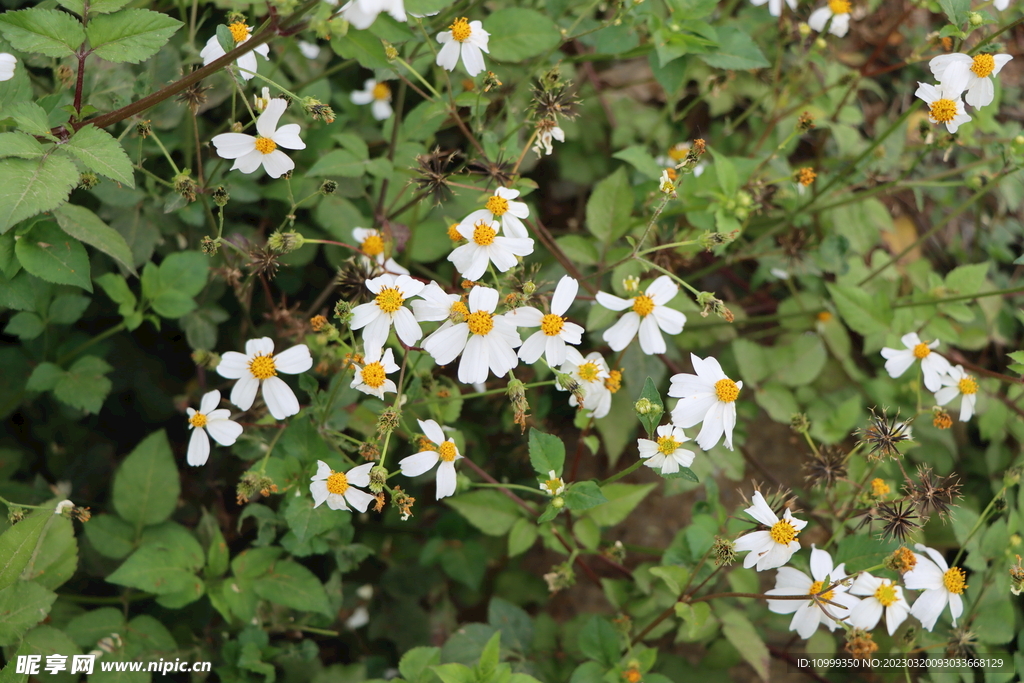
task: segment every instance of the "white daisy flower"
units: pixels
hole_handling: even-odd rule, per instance
[[[692,146],[691,143],[685,141],[677,143],[667,150],[667,154],[656,157],[655,162],[661,166],[667,168],[674,170],[685,161]],[[692,175],[695,177],[702,175],[706,167],[706,163],[700,160],[693,168]]]
[[[321,47],[319,45],[302,40],[300,40],[296,43],[301,54],[309,60],[313,60],[317,59],[321,51]]]
[[[769,610],[779,614],[793,614],[789,629],[807,641],[822,623],[832,632],[839,624],[832,617],[842,621],[861,600],[848,594],[848,586],[837,585],[819,597],[842,606],[828,604],[820,605],[811,600],[805,602],[796,600],[767,600]],[[812,544],[810,564],[811,577],[792,567],[782,567],[778,569],[775,588],[765,591],[765,595],[814,595],[846,576],[844,562],[834,567],[831,556],[827,551],[819,550]]]
[[[235,160],[230,170],[237,169],[246,174],[253,173],[262,165],[269,176],[275,179],[294,169],[295,163],[277,147],[299,150],[305,148],[305,144],[299,136],[300,128],[299,124],[288,124],[278,128],[278,123],[287,106],[285,99],[273,98],[256,120],[257,137],[240,133],[226,133],[215,136],[212,141],[220,157]]]
[[[975,378],[967,373],[960,364],[950,368],[941,378],[942,388],[935,392],[935,399],[938,406],[943,406],[955,399],[957,395],[962,395],[960,417],[960,421],[965,422],[970,420],[974,413],[977,398],[978,384]]]
[[[900,338],[906,349],[882,348],[880,353],[886,360],[885,369],[892,378],[899,378],[914,364],[915,360],[920,360],[924,384],[927,389],[932,392],[938,392],[942,384],[942,377],[950,371],[950,364],[943,356],[931,352],[941,343],[937,339],[928,344],[923,343],[916,333],[911,332]]]
[[[576,383],[578,390],[573,392],[569,400],[570,405],[575,407],[580,405],[577,395],[577,391],[583,398],[582,408],[587,411],[587,415],[597,419],[605,417],[611,409],[612,392],[607,385],[611,375],[606,362],[600,353],[593,352],[584,357],[575,347],[565,347],[566,359],[559,372],[569,374]],[[568,389],[556,381],[556,388],[563,391]]]
[[[383,399],[386,392],[397,393],[397,387],[394,382],[385,376],[398,371],[400,367],[394,362],[393,351],[388,347],[381,356],[380,350],[366,353],[365,364],[361,366],[354,363],[355,375],[350,386],[364,393]]]
[[[777,17],[781,15],[782,11],[783,0],[751,0],[751,3],[756,6],[764,5],[767,1],[769,9],[769,12],[771,16]],[[791,10],[795,11],[797,7],[797,0],[785,0],[786,4],[790,7]]]
[[[884,610],[888,634],[891,636],[909,614],[910,607],[903,595],[902,588],[893,581],[876,577],[864,571],[858,576],[850,590],[853,595],[866,596],[851,611],[848,621],[853,627],[871,631],[882,618]]]
[[[566,356],[566,344],[579,345],[582,340],[583,326],[567,321],[564,315],[573,302],[578,290],[578,281],[567,275],[562,277],[557,285],[550,304],[551,313],[545,314],[533,307],[519,307],[505,316],[518,327],[539,327],[540,329],[525,340],[519,350],[519,358],[529,364],[535,363],[543,354],[550,366],[554,367],[564,363]]]
[[[371,502],[375,500],[374,496],[355,487],[367,487],[370,482],[369,473],[375,463],[370,462],[353,468],[343,473],[334,471],[324,462],[318,460],[318,470],[316,475],[311,478],[310,491],[314,501],[314,509],[325,502],[330,509],[348,511],[350,507],[360,512],[365,512]]]
[[[551,155],[553,152],[553,141],[564,142],[565,138],[564,130],[557,126],[551,126],[539,131],[532,149],[538,156],[545,155]]]
[[[437,55],[436,64],[449,71],[453,71],[457,65],[460,55],[466,70],[470,77],[474,77],[485,69],[482,52],[489,52],[488,47],[489,33],[483,29],[480,21],[469,21],[465,17],[456,19],[449,27],[449,31],[440,32],[437,36],[437,41],[443,45]]]
[[[630,299],[623,299],[600,290],[596,296],[597,302],[606,308],[615,311],[631,309],[601,335],[613,351],[622,351],[639,334],[641,350],[647,355],[664,354],[667,348],[661,331],[674,335],[681,333],[687,317],[682,313],[666,306],[677,294],[680,288],[666,275],[662,275],[653,281],[644,293]]]
[[[755,491],[752,500],[753,505],[744,511],[769,529],[750,532],[736,539],[734,546],[737,552],[750,551],[744,560],[744,568],[756,567],[757,572],[780,567],[787,563],[795,552],[801,548],[797,539],[799,532],[806,526],[807,522],[793,517],[790,509],[786,508],[784,516],[781,520],[768,505],[760,491]]]
[[[475,226],[482,221],[488,224],[492,221],[500,221],[502,230],[506,236],[516,238],[528,238],[529,234],[522,220],[529,217],[529,208],[525,202],[512,201],[521,194],[518,190],[503,187],[499,187],[487,201],[484,209],[474,211],[465,218],[460,225]]]
[[[436,282],[432,281],[422,289],[417,300],[410,302],[416,319],[421,322],[447,321],[451,322],[455,318],[461,323],[469,313],[469,309],[457,294],[447,294]]]
[[[17,62],[17,58],[11,54],[7,53],[0,53],[0,82],[12,79],[14,75]]]
[[[828,32],[838,37],[842,37],[846,35],[849,29],[850,14],[851,4],[849,0],[829,0],[827,5],[812,12],[807,21],[808,25],[817,32],[822,32],[830,18],[832,21]]]
[[[269,46],[266,42],[236,59],[235,63],[239,69],[241,77],[245,80],[249,80],[253,78],[257,70],[257,64],[256,53],[268,60]],[[200,54],[205,66],[226,54],[216,35],[210,38]],[[236,46],[246,42],[251,38],[252,28],[241,22],[236,22],[228,26]]]
[[[222,377],[239,380],[232,389],[230,401],[243,411],[251,409],[261,382],[263,386],[262,396],[273,418],[280,420],[298,413],[300,408],[297,398],[291,388],[277,376],[278,372],[289,374],[298,374],[309,370],[312,366],[312,359],[308,347],[304,344],[299,344],[273,356],[274,342],[268,337],[246,341],[246,353],[226,352],[216,370]]]
[[[393,109],[391,104],[392,96],[391,90],[386,82],[368,78],[364,83],[364,89],[360,91],[355,91],[350,94],[350,99],[354,104],[361,105],[372,104],[371,111],[374,118],[380,122],[393,116]]]
[[[997,10],[1002,11],[1006,10],[1009,5],[1009,0],[994,0],[993,5]]]
[[[458,371],[458,380],[466,385],[486,381],[489,370],[497,377],[501,377],[517,366],[519,360],[514,349],[523,343],[514,325],[504,316],[493,314],[499,299],[499,291],[483,286],[476,286],[470,290],[465,320],[447,327],[443,326],[424,339],[422,346],[438,365],[447,365],[462,353]]]
[[[962,615],[964,607],[962,595],[966,588],[964,571],[958,567],[950,568],[941,554],[935,550],[918,543],[914,547],[928,556],[914,554],[916,565],[902,576],[907,589],[924,591],[915,601],[911,609],[911,614],[919,620],[925,629],[932,631],[937,620],[948,602],[954,628],[957,624],[956,620]]]
[[[350,328],[354,330],[363,329],[362,337],[366,354],[381,350],[386,342],[392,325],[401,341],[407,346],[412,346],[421,338],[422,332],[412,312],[403,306],[406,300],[419,294],[424,287],[423,283],[407,275],[394,276],[386,274],[366,280],[366,287],[376,295],[373,301],[354,307]]]
[[[689,439],[680,428],[669,425],[660,425],[656,431],[658,436],[656,441],[640,438],[637,442],[640,458],[645,460],[644,464],[649,467],[660,470],[663,475],[677,473],[681,467],[690,467],[695,457],[695,452],[681,447]]]
[[[372,258],[374,263],[387,273],[409,275],[409,271],[400,265],[391,258],[386,256],[386,243],[379,230],[358,227],[352,230],[353,239],[358,243],[361,250],[365,256],[361,257],[365,265],[369,265]]]
[[[271,99],[269,87],[262,87],[262,95],[254,95],[254,107],[255,111],[262,113],[270,103]]]
[[[399,22],[406,22],[407,18],[404,8],[404,0],[351,0],[342,9],[342,17],[357,29],[362,30],[369,28],[380,13],[386,12]],[[338,0],[328,0],[329,4],[336,5]]]
[[[945,124],[949,133],[956,133],[959,126],[972,120],[971,116],[966,113],[960,92],[953,91],[941,84],[937,87],[931,84],[919,82],[919,88],[914,95],[927,103],[929,107],[929,120],[934,124]]]
[[[689,428],[703,421],[702,428],[696,439],[697,444],[706,451],[714,447],[724,433],[726,447],[732,451],[732,436],[736,421],[736,409],[735,402],[743,386],[743,382],[736,382],[727,377],[716,359],[710,356],[703,360],[691,353],[691,360],[696,374],[680,373],[672,377],[668,396],[680,398],[672,414],[672,422],[681,428]]]
[[[517,256],[526,256],[534,251],[534,243],[532,239],[500,235],[501,225],[497,222],[488,218],[471,223],[466,220],[459,224],[457,230],[468,242],[455,248],[448,257],[465,279],[476,280],[486,272],[489,263],[493,263],[499,272],[506,272],[518,264]]]
[[[221,446],[232,446],[244,430],[240,424],[230,419],[230,411],[226,409],[217,409],[221,399],[220,391],[215,390],[202,395],[199,412],[188,406],[187,410],[189,427],[192,432],[187,452],[187,461],[190,466],[201,466],[207,462],[210,451],[210,436]]]
[[[450,496],[455,493],[457,479],[454,462],[462,458],[454,441],[450,438],[446,439],[441,427],[433,420],[416,420],[430,444],[420,444],[424,450],[403,459],[398,463],[403,474],[410,477],[415,477],[425,473],[439,463],[436,475],[436,499]]]
[[[966,90],[965,102],[975,108],[986,106],[994,100],[994,78],[1011,59],[1012,55],[1000,54],[980,53],[974,56],[961,53],[954,53],[936,56],[929,63],[932,73],[946,91],[959,94]]]
[[[561,494],[565,489],[565,485],[564,480],[560,477],[558,477],[555,470],[550,470],[548,474],[548,479],[540,484],[540,490],[553,497]]]

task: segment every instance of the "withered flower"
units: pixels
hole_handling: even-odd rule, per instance
[[[918,483],[908,483],[904,488],[909,499],[913,501],[919,513],[923,516],[937,514],[944,519],[948,517],[951,506],[954,500],[960,497],[960,484],[958,476],[953,474],[942,477],[935,476],[931,467],[926,465],[921,465],[918,469]]]
[[[417,167],[413,169],[416,174],[414,182],[418,187],[420,192],[429,194],[437,205],[451,198],[454,194],[449,185],[449,177],[455,172],[452,167],[454,159],[461,154],[456,150],[442,150],[436,146],[430,154],[417,155]]]
[[[194,117],[198,111],[207,100],[206,92],[212,88],[209,86],[203,86],[201,80],[187,87],[180,93],[176,99],[179,103],[187,105]],[[196,70],[193,67],[192,71]]]
[[[513,167],[513,163],[509,161],[504,161],[500,156],[494,161],[484,158],[472,160],[465,166],[468,173],[487,176],[488,180],[486,186],[489,189],[492,182],[496,182],[499,186],[504,187],[508,186],[511,182],[514,176],[512,171]]]
[[[889,503],[879,503],[875,509],[874,517],[884,522],[882,535],[905,544],[911,534],[920,528],[919,517],[915,512],[913,507],[904,500],[899,500]]]
[[[829,489],[846,476],[847,470],[847,453],[837,447],[825,446],[819,452],[813,455],[812,460],[803,466],[806,472],[805,479],[814,486],[821,486]]]
[[[268,247],[254,247],[250,252],[250,261],[247,266],[257,275],[264,275],[269,279],[273,279],[279,267],[279,254]]]
[[[897,411],[896,416],[890,420],[883,409],[880,416],[872,407],[871,412],[872,418],[868,427],[860,431],[861,441],[871,447],[866,456],[873,458],[890,457],[894,459],[902,455],[897,447],[900,443],[911,439],[910,424],[914,418],[903,421],[899,420],[899,411]]]

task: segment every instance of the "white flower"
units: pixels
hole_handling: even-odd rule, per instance
[[[538,156],[545,155],[551,155],[553,152],[553,141],[564,142],[565,138],[564,130],[557,126],[551,126],[539,131],[532,149]]]
[[[906,349],[882,348],[880,353],[886,360],[885,369],[892,378],[899,378],[916,360],[920,360],[925,388],[932,392],[937,392],[942,385],[942,376],[950,371],[950,364],[943,356],[932,352],[940,343],[938,338],[929,344],[924,344],[916,333],[911,332],[900,338]]]
[[[262,95],[254,95],[254,109],[258,112],[263,112],[270,103],[271,99],[269,87],[262,87]]]
[[[482,52],[489,52],[488,45],[489,33],[483,29],[480,21],[469,22],[465,17],[457,19],[449,26],[449,30],[441,32],[437,35],[437,39],[443,46],[437,55],[436,64],[450,71],[454,70],[461,55],[464,66],[469,76],[473,77],[485,69]]]
[[[958,95],[966,90],[965,102],[978,109],[989,104],[994,100],[994,78],[1013,57],[1009,54],[1000,54],[980,53],[974,56],[961,53],[954,53],[936,56],[929,63],[932,73],[946,91]]]
[[[645,460],[645,465],[651,468],[660,469],[662,475],[677,473],[681,467],[690,467],[696,455],[693,451],[682,448],[682,444],[690,440],[685,435],[682,429],[669,425],[662,425],[657,428],[658,437],[656,441],[641,438],[637,440],[640,458]]]
[[[354,104],[361,105],[372,104],[371,112],[374,118],[379,121],[385,120],[393,116],[393,109],[391,105],[392,94],[390,88],[386,82],[368,78],[364,83],[364,89],[360,91],[355,91],[350,94],[350,99]]]
[[[557,475],[555,470],[550,470],[548,474],[548,479],[540,484],[540,490],[553,497],[561,494],[565,489],[565,484],[563,479]]]
[[[63,515],[65,511],[70,511],[74,509],[75,505],[71,500],[65,499],[58,503],[55,509],[54,514],[59,515]]]
[[[566,321],[564,315],[573,302],[578,290],[578,281],[567,275],[561,278],[551,299],[551,313],[545,314],[533,307],[520,307],[507,314],[506,318],[519,327],[539,327],[540,329],[525,340],[519,350],[519,358],[529,364],[535,363],[542,355],[546,355],[546,362],[553,367],[563,364],[566,357],[566,344],[579,345],[582,340],[583,326]]]
[[[584,357],[575,347],[566,347],[566,359],[560,368],[560,372],[569,374],[576,383],[578,389],[570,395],[569,404],[574,407],[580,405],[576,392],[582,396],[582,408],[587,411],[588,416],[599,419],[606,416],[610,410],[612,394],[606,383],[610,376],[609,367],[599,352],[593,352]],[[556,388],[564,391],[568,389],[556,381]]]
[[[647,355],[664,354],[667,349],[661,330],[673,336],[681,332],[686,321],[686,317],[683,313],[671,308],[666,305],[676,296],[679,290],[677,285],[665,274],[652,281],[644,293],[627,300],[599,290],[596,296],[597,302],[606,308],[615,311],[630,310],[621,317],[618,322],[604,332],[602,337],[614,352],[620,351],[627,347],[639,331],[640,349]]]
[[[768,600],[769,610],[779,614],[794,614],[788,630],[797,632],[800,637],[806,640],[817,630],[819,624],[823,624],[833,632],[839,624],[832,617],[842,621],[861,600],[848,594],[847,586],[837,585],[832,589],[819,597],[839,605],[816,604],[814,600],[805,601],[793,600]],[[819,550],[812,544],[810,564],[811,577],[792,567],[782,567],[778,569],[775,588],[765,591],[765,595],[807,595],[816,594],[837,581],[847,577],[843,562],[834,568],[831,556],[827,551]]]
[[[190,466],[201,466],[207,462],[210,451],[209,436],[222,446],[232,446],[244,430],[241,425],[230,419],[230,411],[226,409],[217,409],[221,399],[220,391],[215,390],[202,395],[199,412],[188,406],[187,410],[189,427],[192,432],[187,451],[187,461]]]
[[[418,299],[410,303],[412,307],[416,320],[421,322],[449,320],[454,316],[461,316],[460,321],[468,314],[469,310],[457,294],[447,294],[436,282],[432,281],[421,290]]]
[[[808,25],[817,32],[823,31],[828,21],[832,20],[829,30],[830,33],[840,38],[847,34],[849,27],[851,4],[849,0],[829,0],[827,5],[812,12],[807,21]]]
[[[521,194],[518,190],[503,187],[499,187],[487,201],[484,209],[474,211],[465,218],[460,225],[475,226],[480,222],[484,222],[489,225],[492,221],[500,221],[502,230],[506,236],[516,238],[528,238],[529,234],[521,219],[529,218],[529,208],[525,202],[512,201]],[[463,237],[470,238],[463,233]]]
[[[370,265],[370,259],[385,272],[395,274],[409,274],[408,270],[400,265],[391,258],[386,256],[386,244],[384,238],[378,230],[358,227],[352,230],[353,238],[359,243],[360,249],[364,254],[361,258],[365,265]]]
[[[342,17],[357,29],[363,30],[369,28],[381,12],[388,12],[395,20],[406,23],[407,19],[404,7],[404,0],[353,0],[342,7]],[[337,4],[336,1],[329,4]]]
[[[249,80],[253,78],[257,69],[256,53],[268,60],[269,46],[266,42],[236,59],[235,63],[238,67],[243,80]],[[208,65],[226,54],[216,35],[210,38],[200,54],[204,65]],[[248,41],[251,36],[252,28],[241,22],[237,22],[228,26],[236,46]]]
[[[499,301],[499,291],[483,286],[476,286],[470,290],[468,301],[468,312],[465,316],[465,320],[447,327],[443,325],[424,340],[422,346],[438,365],[447,365],[462,353],[458,371],[458,380],[466,385],[486,381],[489,369],[497,377],[502,377],[519,364],[515,350],[522,342],[514,326],[504,315],[492,315]]]
[[[958,364],[954,367],[950,367],[945,374],[939,379],[944,387],[935,392],[936,403],[940,406],[947,404],[958,395],[962,395],[960,417],[961,422],[969,421],[974,413],[977,397],[978,385],[976,379],[967,373],[962,366]]]
[[[258,133],[256,137],[239,133],[226,133],[215,136],[212,141],[220,157],[235,160],[230,170],[237,169],[246,174],[253,173],[262,165],[270,177],[278,178],[294,168],[295,164],[278,146],[290,149],[305,149],[305,144],[299,136],[300,126],[296,124],[288,124],[278,128],[277,125],[287,106],[286,100],[274,97],[269,103],[263,113],[257,117],[256,128]]]
[[[489,263],[493,263],[499,272],[506,272],[518,264],[517,256],[525,256],[531,254],[534,249],[533,239],[499,235],[501,228],[499,223],[489,218],[470,223],[468,218],[458,225],[457,230],[468,242],[456,248],[447,257],[466,280],[478,280],[486,271]]]
[[[710,356],[703,360],[691,353],[691,360],[696,374],[680,373],[672,377],[668,396],[680,398],[672,414],[673,423],[682,428],[689,428],[703,421],[702,429],[695,440],[705,452],[715,446],[724,433],[726,447],[732,451],[732,436],[736,421],[736,409],[735,402],[743,386],[743,382],[735,382],[727,377],[716,359]]]
[[[232,389],[229,401],[242,410],[250,410],[261,382],[263,386],[262,396],[272,416],[279,420],[298,413],[300,408],[297,398],[291,388],[277,376],[278,372],[289,374],[298,374],[309,370],[312,366],[312,359],[307,346],[302,343],[273,356],[274,342],[268,337],[246,341],[246,353],[226,352],[216,370],[224,378],[239,380]]]
[[[752,500],[752,506],[745,509],[746,513],[770,529],[751,532],[738,538],[734,543],[735,551],[750,551],[744,560],[744,567],[749,568],[756,565],[756,571],[762,571],[780,567],[788,562],[794,553],[801,549],[797,539],[799,532],[806,526],[807,522],[793,517],[790,509],[786,508],[783,519],[779,519],[775,513],[768,505],[760,491],[755,491]]]
[[[316,60],[321,51],[321,47],[319,45],[302,40],[300,40],[296,43],[301,54],[310,60]]]
[[[783,0],[751,0],[751,3],[756,6],[760,6],[768,3],[770,15],[776,17],[781,16]],[[797,6],[797,0],[785,0],[790,9],[795,11]]]
[[[0,53],[0,82],[12,79],[14,75],[17,62],[17,58],[11,54],[7,53]]]
[[[891,636],[908,615],[910,608],[903,595],[902,588],[890,580],[879,578],[865,572],[859,575],[850,590],[852,594],[866,596],[852,609],[848,621],[856,628],[871,630],[877,625],[884,611],[888,633]]]
[[[678,142],[670,148],[665,155],[656,156],[655,162],[662,167],[676,169],[680,167],[686,159],[692,146],[690,142]],[[701,161],[696,164],[693,168],[692,173],[694,177],[698,177],[703,174],[706,166],[705,162]]]
[[[368,609],[364,605],[359,605],[354,609],[352,613],[345,622],[346,627],[354,631],[369,623],[370,617]]]
[[[1006,10],[1009,5],[1009,0],[994,0],[993,5],[997,10],[1002,11]]]
[[[659,189],[662,193],[672,195],[675,193],[675,188],[673,175],[675,170],[666,168],[662,172],[659,182]],[[672,175],[670,175],[670,171],[672,171]]]
[[[412,346],[421,338],[422,332],[411,311],[403,306],[406,300],[419,294],[424,287],[423,283],[404,274],[396,276],[386,274],[366,280],[366,287],[376,295],[373,301],[355,307],[350,327],[353,330],[363,329],[364,350],[368,354],[382,349],[387,340],[392,323],[400,340],[407,346]]]
[[[919,620],[925,629],[932,631],[937,620],[948,602],[953,626],[957,625],[956,620],[962,615],[964,607],[961,595],[966,588],[964,571],[957,567],[950,568],[940,553],[919,543],[914,546],[919,551],[926,553],[928,557],[915,553],[916,565],[904,574],[904,584],[908,589],[924,591],[915,601],[911,609],[911,614]]]
[[[452,439],[446,439],[441,427],[433,420],[417,420],[423,432],[436,448],[432,449],[428,448],[403,459],[398,463],[403,474],[410,477],[415,477],[425,473],[439,463],[436,475],[436,500],[454,494],[457,480],[454,462],[463,457]]]
[[[324,462],[318,460],[318,470],[316,475],[311,478],[310,491],[314,501],[314,508],[318,507],[326,501],[329,509],[349,511],[349,507],[364,513],[374,499],[373,495],[354,487],[367,487],[370,482],[369,472],[375,464],[371,462],[353,468],[344,473],[334,471]]]
[[[379,349],[366,353],[364,366],[355,365],[355,375],[349,387],[355,388],[364,393],[383,399],[385,392],[396,393],[397,389],[396,384],[385,376],[400,370],[399,366],[395,364],[391,348],[385,350],[382,357]]]
[[[971,116],[966,113],[963,102],[960,98],[962,92],[956,92],[941,84],[937,87],[933,85],[919,82],[919,88],[914,95],[927,103],[929,107],[929,120],[934,124],[944,123],[949,133],[956,133],[959,126],[972,120]]]

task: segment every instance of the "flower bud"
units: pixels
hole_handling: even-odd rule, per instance
[[[980,13],[976,12],[969,12],[968,19],[970,26],[974,27],[978,27],[984,23],[984,17]]]

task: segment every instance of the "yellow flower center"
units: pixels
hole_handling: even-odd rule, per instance
[[[386,374],[384,369],[380,362],[374,362],[365,366],[362,371],[362,382],[371,388],[376,389],[383,385],[386,378]]]
[[[381,311],[389,314],[394,313],[401,308],[404,302],[404,297],[399,289],[392,287],[385,287],[376,296],[375,301]]]
[[[269,154],[276,150],[277,145],[272,139],[263,137],[256,137],[255,142],[255,146],[256,150],[263,154]]]
[[[835,15],[849,14],[851,7],[851,3],[847,0],[829,0],[828,5],[831,12]]]
[[[648,296],[642,293],[633,299],[632,310],[641,317],[645,317],[651,313],[655,307],[653,300]]]
[[[612,394],[616,393],[620,390],[621,386],[622,371],[618,370],[611,370],[608,377],[605,380],[605,386]]]
[[[550,479],[544,482],[544,486],[551,495],[556,495],[559,490],[563,485],[563,481],[559,478],[554,479]]]
[[[237,22],[229,25],[228,27],[233,39],[236,44],[244,42],[249,36],[249,29],[247,25],[241,22]]]
[[[452,303],[450,309],[450,316],[459,315],[464,317],[469,315],[469,310],[465,303],[457,300]]]
[[[690,145],[687,143],[678,143],[668,150],[668,157],[675,161],[679,162],[685,159],[690,149]]]
[[[734,402],[738,397],[740,390],[737,383],[730,379],[726,378],[718,381],[714,384],[716,395],[719,401],[726,402]]]
[[[485,208],[489,211],[496,217],[500,217],[508,211],[509,207],[509,202],[504,198],[496,195],[491,197],[487,200]]]
[[[254,377],[261,381],[277,375],[275,363],[271,356],[259,354],[249,361],[249,371]]]
[[[932,119],[940,123],[946,123],[953,120],[957,112],[957,105],[954,100],[946,98],[941,98],[931,103],[930,108],[930,114]]]
[[[961,393],[967,395],[972,395],[977,393],[978,385],[975,379],[970,376],[966,376],[958,381],[958,387]]]
[[[890,493],[890,488],[884,480],[880,478],[874,478],[871,483],[873,497],[881,497]]]
[[[641,683],[642,679],[642,675],[636,667],[633,667],[623,672],[622,677],[627,683]]]
[[[463,42],[471,36],[472,31],[467,18],[463,17],[455,20],[449,27],[453,39],[459,42]]]
[[[473,334],[482,336],[489,334],[493,328],[494,324],[492,315],[485,311],[477,311],[467,315],[466,320],[469,330]]]
[[[797,538],[799,532],[796,530],[788,520],[780,520],[771,527],[769,534],[773,541],[780,544],[787,545]]]
[[[823,581],[815,581],[811,586],[808,593],[812,595],[819,593],[825,585]],[[834,590],[830,590],[822,594],[819,597],[825,600],[832,600],[834,596]]]
[[[662,436],[657,439],[658,451],[665,455],[670,455],[676,451],[681,444],[673,439],[671,436]]]
[[[595,362],[589,361],[578,366],[578,374],[581,380],[589,382],[592,382],[596,380],[601,370]]]
[[[493,243],[496,236],[496,232],[491,226],[482,221],[477,223],[474,229],[473,238],[474,242],[481,246],[487,246]]]
[[[888,607],[895,603],[898,599],[896,587],[891,583],[882,583],[874,594],[875,599],[884,607]]]
[[[933,426],[941,430],[949,429],[952,427],[953,423],[952,417],[946,412],[941,410],[937,410],[933,419]]]
[[[973,58],[973,62],[971,70],[974,74],[980,78],[988,77],[994,71],[995,65],[994,57],[990,54],[986,53],[980,53]]]
[[[816,173],[811,167],[805,167],[798,170],[797,182],[801,185],[806,187],[812,184],[816,178]]]
[[[431,451],[437,452],[438,450],[437,444],[430,440],[425,436],[420,436],[418,442],[418,452],[422,452]]]
[[[391,91],[389,86],[384,82],[379,82],[372,88],[372,97],[376,100],[389,100],[391,96]]]
[[[457,452],[454,442],[447,440],[440,444],[438,452],[440,459],[445,462],[451,462],[455,460]]]
[[[460,232],[458,231],[459,223],[453,223],[448,227],[447,234],[450,240],[456,242],[462,241],[464,239]]]
[[[967,587],[965,583],[965,573],[960,567],[952,567],[945,572],[943,576],[943,583],[945,587],[949,592],[957,594],[962,594]]]
[[[556,336],[561,332],[564,326],[565,318],[554,314],[547,314],[543,316],[540,327],[544,334],[548,336]]]
[[[326,484],[328,492],[333,494],[342,495],[346,492],[349,487],[347,477],[344,473],[336,472],[332,470],[332,474],[326,479]]]
[[[363,241],[360,247],[363,252],[370,257],[374,257],[384,252],[384,242],[381,236],[376,234],[371,234]]]
[[[831,312],[826,310],[827,311],[822,311],[817,314],[817,318],[819,322],[826,323],[830,321],[833,317]]]
[[[922,343],[918,343],[913,349],[913,355],[918,359],[924,359],[931,353],[931,349],[927,346],[929,345]]]
[[[189,422],[193,427],[198,428],[202,428],[206,426],[207,422],[207,416],[201,413],[196,412],[193,416],[189,418]]]

